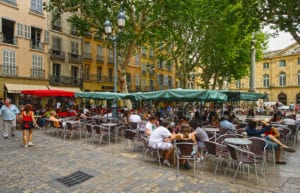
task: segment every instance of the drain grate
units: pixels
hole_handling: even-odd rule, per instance
[[[64,177],[56,179],[56,181],[60,182],[65,185],[69,187],[70,187],[77,184],[81,183],[93,177],[92,175],[79,171],[78,171],[74,173]]]

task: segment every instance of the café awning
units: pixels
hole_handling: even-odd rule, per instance
[[[48,86],[49,90],[61,90],[66,91],[77,92],[81,92],[81,89],[78,87],[62,87],[52,86]]]
[[[44,85],[36,85],[20,84],[16,84],[6,83],[5,86],[6,88],[8,93],[21,93],[22,90],[48,90],[48,87]]]

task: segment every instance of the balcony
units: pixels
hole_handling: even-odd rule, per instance
[[[104,59],[103,55],[96,55],[96,62],[101,63],[105,62],[104,61]]]
[[[62,31],[62,27],[59,25],[52,24],[52,29],[56,31],[60,31],[61,32]]]
[[[63,52],[59,50],[51,49],[50,51],[50,55],[51,59],[61,60],[65,60],[65,52]]]
[[[114,58],[113,57],[109,57],[107,58],[108,64],[114,64]]]
[[[80,86],[82,83],[82,78],[78,78],[63,76],[59,75],[61,76],[50,76],[50,84],[52,85],[56,85],[73,86]]]
[[[88,60],[92,60],[92,54],[87,52],[84,52],[84,59]]]
[[[3,34],[1,36],[1,32],[0,34],[0,43],[10,44],[13,45],[17,45],[18,41],[17,43],[17,37],[10,36]]]
[[[40,42],[35,42],[31,41],[30,44],[30,48],[33,49],[43,51],[44,49],[44,47],[42,43]]]
[[[45,79],[45,70],[41,69],[31,69],[31,78],[36,79]]]
[[[82,61],[82,56],[76,53],[69,53],[69,61],[72,62],[77,63],[81,63]]]
[[[84,81],[98,82],[111,83],[113,82],[113,77],[98,75],[89,75],[84,77]]]
[[[1,65],[0,64],[0,68],[1,76],[14,77],[16,77],[18,73],[18,67],[7,66]]]
[[[3,2],[13,6],[17,6],[16,0],[0,0],[0,2]]]

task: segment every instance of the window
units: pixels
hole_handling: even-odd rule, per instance
[[[298,58],[298,65],[300,65],[300,58]]]
[[[279,67],[285,67],[286,65],[286,61],[284,60],[280,60],[279,63]]]
[[[149,51],[149,57],[152,58],[154,57],[154,49],[152,47]]]
[[[61,49],[61,38],[55,37],[52,38],[52,44],[53,42],[52,46],[52,49],[58,51],[62,50]]]
[[[84,47],[84,58],[91,59],[91,46],[90,42],[85,42]]]
[[[298,82],[298,86],[300,86],[300,72],[298,72],[297,77],[298,77],[298,81],[296,82]]]
[[[137,54],[135,57],[135,66],[140,66],[140,56]]]
[[[168,86],[168,76],[166,75],[164,75],[164,80],[163,78],[164,83],[163,84],[164,86]]]
[[[90,76],[90,67],[91,66],[87,65],[85,67],[85,80],[89,80]]]
[[[163,60],[162,59],[158,59],[158,69],[163,69]]]
[[[30,11],[31,11],[38,14],[43,15],[43,10],[42,6],[43,4],[42,0],[31,0]]]
[[[23,24],[19,23],[17,23],[17,36],[19,37],[23,37]]]
[[[31,28],[31,48],[41,50],[43,50],[43,43],[42,45],[41,40],[42,30],[38,28],[32,27]]]
[[[96,56],[98,61],[103,61],[103,47],[99,45],[97,47],[97,55]]]
[[[136,86],[140,86],[140,78],[139,74],[135,74],[135,84]]]
[[[24,26],[24,37],[27,39],[31,39],[31,26],[25,25]]]
[[[147,52],[146,48],[142,47],[142,56],[145,57],[146,57],[146,52]]]
[[[102,81],[102,67],[97,67],[97,81]]]
[[[269,88],[269,75],[265,74],[264,76],[263,74],[263,87],[265,88]]]
[[[269,69],[269,63],[263,63],[263,69]]]
[[[71,53],[74,54],[78,54],[79,52],[79,46],[78,42],[72,41],[71,44]]]
[[[52,29],[58,31],[62,31],[61,22],[61,16],[59,15],[60,16],[52,15],[53,20],[52,23]]]
[[[281,72],[279,76],[279,85],[282,86],[286,86],[286,74],[283,72]]]
[[[113,82],[113,69],[111,68],[110,67],[109,72],[108,77],[109,75],[108,80],[109,82]]]
[[[44,30],[44,41],[45,43],[49,43],[49,31],[48,30]]]
[[[3,50],[3,73],[6,74],[15,75],[16,73],[16,55],[14,51],[8,50]]]
[[[239,80],[237,80],[235,84],[237,89],[240,89],[241,87],[241,81]]]
[[[16,0],[1,0],[4,1],[6,3],[11,4],[9,5],[17,6]]]
[[[34,77],[43,77],[43,71],[42,60],[42,56],[34,55],[33,54],[32,61],[32,74],[30,74]]]

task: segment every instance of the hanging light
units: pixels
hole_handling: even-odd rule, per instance
[[[108,35],[112,33],[112,25],[110,21],[108,19],[108,17],[104,23],[105,34],[106,33]]]
[[[120,10],[120,11],[117,17],[118,27],[121,28],[125,27],[126,15],[125,15],[123,10]]]

